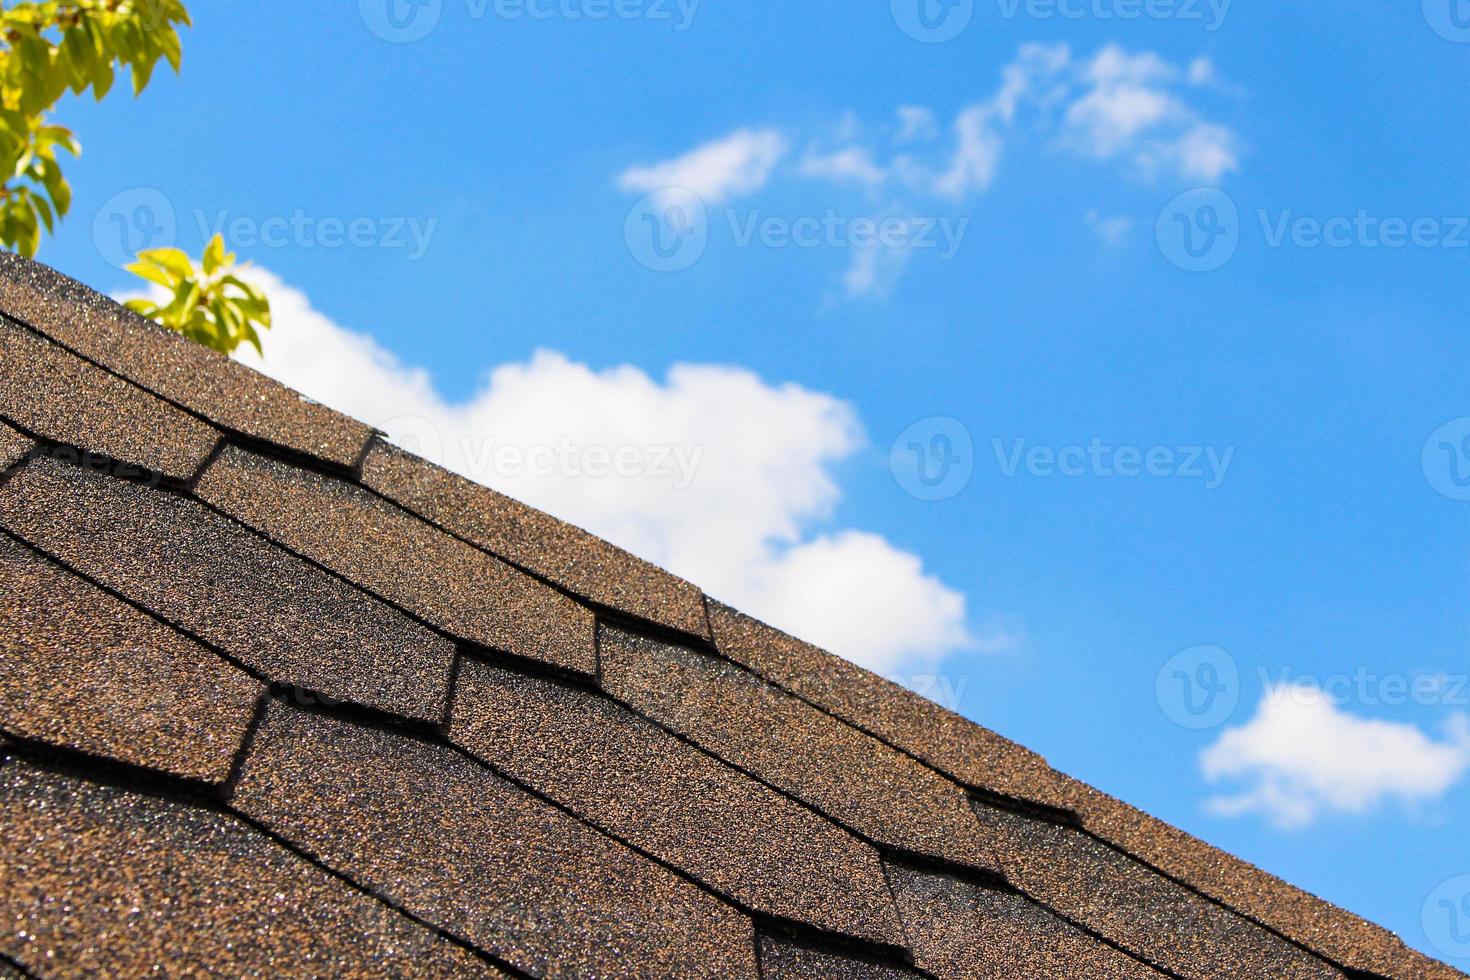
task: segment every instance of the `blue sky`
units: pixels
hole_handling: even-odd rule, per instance
[[[475,474],[617,539],[769,617],[924,687],[1076,775],[1393,929],[1437,957],[1470,956],[1421,911],[1440,883],[1470,872],[1470,504],[1456,477],[1470,471],[1467,310],[1470,37],[1436,0],[1339,5],[1164,2],[1126,19],[1127,0],[1044,1],[978,0],[929,31],[896,4],[623,2],[618,7],[455,0],[398,10],[414,40],[398,39],[376,2],[196,4],[181,77],[160,76],[140,100],[62,106],[86,153],[69,167],[77,203],[40,258],[107,291],[132,288],[114,264],[118,219],[197,251],[214,225],[275,284],[284,321],[265,368],[468,470],[462,440],[637,447],[640,472],[613,481],[553,471]],[[696,232],[702,252],[653,270],[643,215]],[[853,247],[866,218],[895,236],[882,248]],[[682,480],[676,449],[701,476]]]

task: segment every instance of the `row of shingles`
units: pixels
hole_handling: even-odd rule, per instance
[[[0,922],[0,952],[37,974],[50,977],[141,976],[164,967],[176,975],[495,977],[505,974],[440,935],[323,870],[230,814],[88,780],[25,761],[0,760]]]
[[[1152,976],[1146,967],[1034,906],[994,888],[999,870],[964,790],[924,764],[726,660],[607,626],[599,634],[604,687],[655,721],[893,851],[963,870],[963,877],[936,874],[934,880],[953,882],[967,903],[992,902],[991,922],[980,908],[970,922],[949,923],[952,932],[936,928],[931,916],[944,910],[932,903],[900,866],[891,876],[909,947],[918,965],[941,977],[1007,977],[1005,962],[1024,963],[1024,975],[1070,977],[1078,963],[1102,967],[1119,977]],[[1017,935],[1033,935],[1029,943],[1001,955]],[[1010,918],[998,919],[992,909],[1003,909]]]
[[[354,975],[396,972],[433,976],[496,974],[479,960],[339,882],[230,817],[90,784],[16,763],[0,770],[0,915],[12,923],[3,952],[50,975],[133,974],[162,961],[210,971]],[[0,730],[27,741],[208,784],[226,781],[248,731],[264,686],[168,626],[65,570],[7,535],[0,535],[0,589],[8,599],[0,610]],[[0,424],[0,442],[7,462],[28,454],[30,443]]]
[[[235,785],[230,806],[328,868],[391,899],[394,905],[535,976],[668,977],[757,977],[752,920],[697,885],[491,771],[487,766],[444,744],[322,713],[303,711],[273,699],[252,740]]]
[[[715,973],[738,975],[750,950],[750,922],[682,879],[582,826],[477,767],[462,777],[481,793],[448,802],[436,798],[442,767],[467,764],[446,750],[423,746],[416,781],[391,765],[408,788],[388,813],[418,812],[398,839],[417,827],[421,853],[456,855],[454,860],[429,860],[427,867],[441,869],[437,901],[425,908],[446,929],[461,928],[469,918],[471,936],[535,970],[614,969],[607,952],[637,950],[634,969],[675,975],[694,970],[703,955]],[[270,655],[271,644],[251,646],[251,638],[290,645],[311,628],[310,616],[382,640],[382,630],[333,608],[331,599],[309,590],[282,607],[265,602],[304,576],[337,582],[190,500],[39,457],[0,490],[0,516],[111,583],[178,618],[277,676],[294,674],[259,660]],[[157,734],[117,726],[139,699],[168,703],[191,678],[174,676],[174,664],[107,663],[105,644],[100,658],[93,646],[89,664],[144,672],[145,676],[113,675],[102,704],[90,703],[83,735],[38,731],[69,747],[192,776],[223,777],[244,729],[222,724],[213,732],[186,729],[154,751]],[[336,804],[328,809],[338,823],[326,843],[310,834],[314,824],[270,794],[278,779],[256,795],[251,774],[280,772],[281,758],[260,763],[252,750],[240,779],[242,808],[308,850],[325,845],[345,874],[372,882],[381,860],[365,869],[354,861],[365,830],[381,825],[383,813],[354,826],[352,808]],[[122,645],[159,641],[133,619],[151,620],[86,582],[47,566],[51,575],[30,586],[41,599],[54,602],[58,587],[81,591],[79,602],[97,601],[136,631]],[[459,902],[464,879],[444,880],[441,875],[485,853],[486,837],[498,835],[501,853],[479,863],[481,890],[473,907]],[[376,779],[383,764],[364,752],[350,774],[306,762],[295,776],[324,771],[327,781]],[[247,578],[265,592],[242,595],[201,595],[196,575],[208,573],[211,582]],[[535,839],[555,843],[560,855],[534,845],[517,878],[505,875],[508,857]],[[191,739],[221,737],[221,749],[200,762],[163,754],[198,750]],[[629,924],[617,919],[632,894],[656,901]],[[469,820],[457,837],[444,836],[444,805]],[[53,676],[25,679],[25,687],[64,691],[67,685]],[[56,723],[46,702],[32,702],[33,721]],[[186,704],[188,718],[204,724],[214,719]],[[289,741],[294,749],[308,736],[309,722]],[[86,614],[84,608],[51,610],[66,618]],[[304,684],[314,690],[332,686],[315,675]],[[531,896],[531,887],[542,873],[550,884]],[[381,793],[352,794],[351,801],[383,799]],[[435,721],[443,711],[432,706],[420,714]],[[81,523],[81,546],[66,533]],[[262,732],[256,743],[278,748]],[[378,876],[377,885],[406,892]],[[388,646],[399,649],[404,637],[393,636]],[[63,671],[72,664],[51,662],[47,666]],[[22,640],[44,627],[15,633]],[[500,813],[485,812],[492,797]],[[157,716],[136,713],[137,724]],[[273,566],[284,560],[292,575]],[[424,674],[411,666],[405,677]]]
[[[1065,793],[1065,780],[1038,757],[884,680],[721,605],[710,602],[710,619],[716,644],[723,655],[844,720],[848,720],[973,787],[1056,808],[1066,808],[1073,798]],[[1241,928],[1265,963],[1286,962],[1310,976],[1325,965],[1255,926],[1160,877],[1153,898],[1168,901],[1215,926],[1220,939],[1229,941]],[[1012,864],[1027,855],[1017,849],[1014,834],[997,834],[994,815],[1055,830],[1054,843],[1061,847],[1086,838],[1067,828],[984,806],[979,807],[1002,868],[1015,877]],[[1151,945],[1136,942],[1141,937],[1105,915],[1096,921],[1084,914],[1075,916],[1083,926],[1147,959]],[[1049,934],[1081,941],[1125,975],[1138,967],[1056,920],[1043,910],[1011,909],[1042,916],[1057,926]],[[922,965],[924,929],[904,915]],[[1123,877],[1137,879],[1144,866],[1124,860]],[[1071,955],[1071,946],[1053,946],[1053,962]],[[1152,961],[1171,969],[1188,960],[1154,957]],[[1065,915],[1087,910],[1074,904],[1058,909]],[[1218,945],[1213,952],[1228,963],[1231,953]],[[1033,971],[1041,971],[1045,956],[1030,965]],[[1007,901],[991,891],[991,903]],[[954,886],[973,889],[978,886],[959,883]],[[1037,879],[1036,884],[1052,884],[1048,879]],[[941,956],[937,962],[954,966]]]
[[[373,432],[368,426],[330,410],[235,361],[200,346],[137,315],[104,296],[44,266],[0,250],[0,310],[106,369],[226,430],[349,470],[356,465]]]
[[[599,692],[551,678],[531,676],[468,658],[459,671],[449,734],[455,745],[590,823],[697,880],[711,890],[756,913],[896,949],[905,943],[877,850],[820,815],[640,717]]]
[[[1405,980],[1448,980],[1466,975],[1409,948],[1394,934],[1263,871],[1133,807],[1069,777],[1063,783],[1068,805],[1080,815],[1087,830],[1106,842],[1133,855],[1171,877],[1352,969]]]

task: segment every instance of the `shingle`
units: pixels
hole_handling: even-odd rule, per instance
[[[983,869],[998,870],[961,788],[907,756],[762,681],[759,677],[711,655],[604,626],[599,633],[602,684],[616,697],[730,763],[778,787],[869,838],[889,846]]]
[[[902,945],[902,934],[876,851],[816,814],[654,726],[598,694],[467,660],[460,669],[452,715],[450,740],[508,775],[568,807],[572,812],[755,910],[881,943]]]
[[[763,980],[917,980],[921,975],[911,970],[870,961],[839,952],[816,948],[779,937],[763,934],[760,938],[760,957]]]
[[[1081,976],[1103,980],[1162,980],[1164,974],[1104,944],[1021,895],[901,865],[889,865],[890,881],[908,933],[916,965],[944,980],[1069,980]]]
[[[1069,778],[1064,783],[1067,805],[1080,814],[1089,831],[1183,882],[1350,968],[1411,980],[1464,976],[1409,949],[1399,938],[1383,929],[1312,895],[1096,789]]]
[[[249,368],[140,317],[106,297],[46,267],[0,251],[0,309],[99,364],[162,397],[198,413],[219,426],[348,468],[356,463],[371,436],[372,428],[328,409]]]
[[[270,680],[420,720],[438,722],[446,712],[453,645],[394,610],[292,556],[193,500],[48,459],[35,459],[0,487],[0,523],[34,546],[232,656]]]
[[[695,586],[583,530],[445,470],[400,449],[376,440],[363,463],[362,482],[442,527],[593,602],[694,636],[709,636],[700,592]]]
[[[0,421],[0,475],[23,460],[35,447],[34,443],[28,438],[4,423]]]
[[[458,540],[365,489],[231,447],[208,467],[195,489],[199,496],[296,552],[300,553],[452,634],[481,645],[588,675],[596,670],[592,613],[568,598],[480,550]]]
[[[353,880],[392,896],[400,907],[535,975],[606,977],[661,976],[754,977],[754,933],[750,920],[694,885],[539,800],[450,749],[332,718],[298,711],[273,702],[253,739],[232,805]]]
[[[0,767],[0,937],[0,950],[31,971],[50,977],[175,975],[234,976],[454,975],[444,968],[466,962],[443,953],[439,936],[322,871],[231,816],[82,781],[14,761]]]
[[[1010,796],[1054,806],[1060,804],[1059,777],[1040,756],[903,687],[711,599],[708,613],[714,640],[721,654],[859,727],[912,754],[966,784]]]
[[[1158,967],[1201,980],[1231,980],[1242,977],[1275,980],[1343,978],[1340,972],[1247,919],[1215,904],[1076,829],[1056,825],[977,803],[975,808],[1006,868],[1008,879],[1028,895]]]
[[[15,736],[208,782],[224,782],[247,731],[264,687],[199,645],[56,566],[4,534],[0,536],[0,678],[0,727]]]
[[[205,461],[219,438],[214,428],[143,390],[83,360],[39,336],[0,317],[0,414],[44,439],[74,446],[84,451],[183,480],[191,476]]]

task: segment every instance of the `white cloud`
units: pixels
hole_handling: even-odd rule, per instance
[[[492,368],[477,391],[463,402],[444,399],[427,372],[404,364],[369,337],[335,324],[313,308],[307,297],[262,269],[251,274],[271,295],[275,327],[264,335],[265,360],[246,350],[239,358],[314,398],[384,430],[396,441],[481,482],[578,524],[672,570],[743,610],[879,671],[913,671],[962,649],[992,650],[1012,644],[1012,634],[989,629],[973,640],[968,630],[964,596],[926,571],[918,557],[865,530],[824,528],[842,494],[832,469],[866,444],[853,406],[837,398],[792,384],[771,384],[740,367],[678,364],[661,380],[628,366],[597,370],[551,351]],[[624,474],[587,475],[593,446],[638,454],[638,466]],[[560,455],[543,468],[509,466],[498,453],[507,446],[528,458],[544,446]],[[670,450],[661,467],[654,460],[665,449]]]
[[[1103,217],[1096,209],[1087,211],[1086,220],[1088,224],[1106,244],[1116,247],[1121,245],[1126,241],[1134,223],[1133,219],[1125,216],[1111,217]]]
[[[862,147],[851,146],[824,154],[817,153],[806,155],[798,169],[802,176],[839,182],[849,182],[868,187],[875,187],[883,183],[888,177],[887,172],[874,164],[870,151]]]
[[[1470,769],[1470,719],[1460,713],[1448,720],[1442,740],[1429,736],[1412,724],[1362,718],[1342,710],[1320,689],[1304,684],[1278,684],[1268,689],[1253,718],[1243,726],[1228,729],[1200,755],[1202,771],[1209,781],[1236,781],[1240,788],[1214,797],[1206,804],[1211,811],[1228,817],[1257,812],[1284,829],[1307,826],[1326,813],[1362,814],[1389,800],[1411,805],[1438,799]]]
[[[618,178],[619,187],[627,191],[650,193],[672,188],[683,188],[698,194],[706,203],[715,204],[760,190],[765,186],[773,169],[786,153],[786,141],[778,131],[771,129],[740,129],[723,138],[706,143],[674,159],[647,166],[628,168]]]

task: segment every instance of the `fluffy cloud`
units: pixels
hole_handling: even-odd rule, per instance
[[[822,529],[842,494],[831,467],[864,447],[864,436],[851,404],[792,384],[774,385],[736,366],[675,365],[661,381],[632,366],[597,370],[545,350],[525,361],[494,366],[474,396],[456,403],[444,399],[425,370],[403,364],[368,336],[340,326],[313,309],[307,297],[261,269],[253,274],[272,297],[275,327],[265,335],[265,359],[243,351],[241,359],[308,395],[386,431],[393,440],[468,476],[589,529],[701,585],[714,596],[883,673],[921,671],[957,649],[1002,649],[1015,639],[1007,628],[968,631],[964,597],[925,570],[918,557],[865,530]]]
[[[889,120],[870,123],[846,112],[827,128],[792,135],[802,149],[788,162],[788,141],[775,129],[742,129],[660,164],[629,169],[618,178],[625,191],[645,193],[675,187],[691,188],[711,205],[758,192],[774,179],[798,178],[827,196],[813,212],[853,205],[841,195],[856,192],[873,217],[951,214],[955,207],[992,188],[1007,148],[1027,140],[1082,159],[1111,164],[1136,179],[1214,183],[1239,168],[1240,140],[1231,128],[1208,119],[1195,102],[1225,89],[1208,57],[1179,66],[1152,52],[1130,53],[1114,44],[1081,59],[1066,44],[1028,44],[1000,72],[1000,85],[989,95],[960,108],[946,129],[932,108],[900,105]],[[842,287],[849,298],[885,295],[909,264],[913,248],[889,246],[851,249]]]
[[[706,143],[676,158],[648,166],[631,167],[618,176],[618,185],[627,192],[652,193],[667,189],[681,188],[695,192],[708,204],[715,204],[757,191],[764,187],[772,170],[786,153],[786,142],[778,131],[771,129],[740,129],[723,138]]]
[[[1413,725],[1362,718],[1342,710],[1319,688],[1301,684],[1279,684],[1268,689],[1253,718],[1241,727],[1229,728],[1200,755],[1203,774],[1211,781],[1234,781],[1239,789],[1213,797],[1207,804],[1212,811],[1229,817],[1256,812],[1282,828],[1303,827],[1327,813],[1363,813],[1388,801],[1410,804],[1429,802],[1441,796],[1470,769],[1470,718],[1457,714],[1446,724],[1443,739],[1431,737]]]

